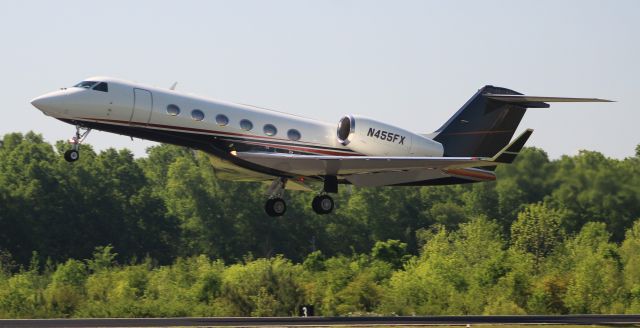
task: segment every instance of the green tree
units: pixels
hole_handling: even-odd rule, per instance
[[[299,281],[301,271],[299,266],[295,266],[290,262],[280,257],[270,259],[260,259],[243,264],[232,265],[223,273],[221,297],[225,303],[229,305],[231,311],[230,315],[248,316],[254,314],[259,314],[265,316],[289,316],[294,314],[298,305],[302,303],[302,294]],[[277,300],[276,304],[271,300]]]
[[[640,220],[637,220],[631,228],[627,231],[625,239],[620,248],[620,254],[623,267],[623,277],[624,287],[628,294],[628,313],[635,313],[640,311],[640,259],[637,254],[640,254]]]
[[[307,256],[303,263],[303,266],[306,271],[314,272],[321,271],[326,269],[325,260],[325,258],[321,251],[314,251]]]
[[[459,231],[449,233],[442,229],[429,238],[419,258],[408,263],[405,271],[398,271],[392,276],[380,308],[385,313],[394,313],[402,315],[425,314],[437,315],[482,313],[488,301],[487,290],[496,284],[510,269],[504,265],[507,254],[504,249],[504,241],[500,238],[499,225],[484,218],[477,218],[469,222],[462,224]]]
[[[394,268],[398,269],[408,260],[409,256],[407,253],[407,244],[403,243],[398,240],[388,240],[386,241],[380,241],[376,242],[371,252],[371,256],[375,259],[377,259],[385,262],[391,264]]]
[[[626,159],[622,161],[607,158],[599,152],[581,151],[579,155],[572,157],[564,156],[556,163],[557,169],[552,179],[556,187],[553,191],[549,200],[551,205],[557,208],[563,208],[567,210],[567,215],[563,225],[569,233],[577,232],[587,222],[593,221],[604,222],[611,233],[613,240],[620,241],[624,238],[625,230],[631,226],[640,210],[640,179],[637,174],[639,165],[635,158]]]
[[[86,266],[80,261],[70,259],[63,264],[58,265],[57,270],[53,273],[51,283],[47,287],[44,293],[48,308],[52,311],[65,317],[70,317],[85,298],[84,286],[87,276]]]
[[[118,253],[113,253],[113,246],[108,245],[106,246],[97,246],[93,254],[93,259],[87,260],[87,266],[89,270],[93,272],[97,272],[111,268],[115,263],[115,259]]]
[[[543,203],[529,204],[524,210],[518,214],[518,219],[513,224],[511,228],[511,240],[514,247],[521,251],[533,254],[536,268],[538,267],[543,258],[550,254],[562,240],[561,222],[564,215],[562,211],[550,208]]]
[[[552,189],[548,176],[554,172],[555,168],[550,162],[547,155],[543,150],[536,148],[524,148],[512,165],[501,165],[495,170],[498,177],[495,188],[498,199],[498,210],[499,216],[489,216],[496,218],[503,229],[503,232],[508,233],[511,224],[526,204],[542,201],[544,197],[550,193]]]
[[[604,223],[588,223],[583,227],[578,235],[572,240],[568,242],[568,260],[572,262],[571,271],[567,273],[570,277],[564,301],[568,309],[573,313],[614,313],[621,312],[622,308],[620,302],[622,282],[620,259],[616,245],[609,242],[610,235]]]

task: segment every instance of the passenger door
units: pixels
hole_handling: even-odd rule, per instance
[[[150,119],[153,108],[153,99],[152,94],[149,90],[134,88],[134,103],[132,115],[130,121],[130,125],[147,125]]]

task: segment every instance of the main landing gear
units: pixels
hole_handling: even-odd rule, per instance
[[[284,215],[287,208],[283,196],[286,183],[286,178],[278,178],[271,184],[267,191],[269,198],[266,202],[265,207],[265,212],[270,216],[275,217]],[[325,176],[323,190],[319,195],[314,197],[312,201],[312,208],[315,213],[322,215],[331,213],[335,207],[334,200],[326,193],[337,193],[337,178],[334,176]]]
[[[323,214],[327,214],[331,213],[334,208],[334,202],[332,198],[328,195],[324,194],[322,194],[313,198],[312,203],[312,209],[313,209],[315,213],[323,215]]]
[[[314,212],[321,215],[328,214],[332,212],[334,208],[334,202],[332,198],[327,193],[338,193],[338,181],[336,176],[324,176],[323,190],[321,194],[313,198],[312,203],[312,208]]]
[[[79,150],[80,144],[84,141],[91,130],[90,128],[83,128],[76,124],[76,135],[67,141],[72,145],[72,149],[68,150],[64,153],[64,159],[68,162],[76,162],[79,158]]]
[[[270,216],[275,217],[284,215],[286,211],[286,203],[282,197],[284,193],[284,189],[286,182],[286,178],[279,178],[274,180],[267,192],[270,198],[266,201],[265,208],[265,212]]]

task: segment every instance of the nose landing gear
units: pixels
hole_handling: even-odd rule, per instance
[[[79,158],[79,151],[75,149],[73,149],[65,151],[64,155],[64,159],[68,162],[74,162],[78,160]]]
[[[68,162],[76,162],[79,158],[79,150],[80,144],[84,141],[91,130],[90,128],[83,128],[76,124],[76,135],[67,141],[72,145],[72,149],[68,150],[64,153],[64,159]]]

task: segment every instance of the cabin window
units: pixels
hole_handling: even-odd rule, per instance
[[[91,81],[83,81],[75,85],[74,86],[74,87],[78,87],[82,88],[89,89],[99,82]]]
[[[301,139],[301,135],[299,131],[295,129],[290,129],[289,131],[288,129],[287,135],[288,139],[295,141],[297,141]]]
[[[250,121],[246,119],[244,119],[240,121],[240,127],[244,130],[249,131],[253,129],[253,123]]]
[[[205,116],[203,112],[202,111],[198,109],[195,109],[191,111],[191,115],[192,119],[197,121],[201,121],[203,120]]]
[[[220,126],[224,126],[228,125],[229,121],[228,117],[222,114],[218,114],[216,117],[216,123]]]
[[[180,114],[180,109],[177,105],[173,104],[169,104],[171,105],[168,105],[166,110],[168,114],[172,116],[176,116]]]
[[[269,136],[273,136],[277,134],[277,130],[275,126],[271,124],[266,124],[265,126],[264,124],[263,131],[264,133]]]
[[[103,82],[98,83],[93,89],[94,90],[104,92],[108,92],[108,87],[107,83]]]

